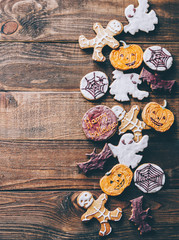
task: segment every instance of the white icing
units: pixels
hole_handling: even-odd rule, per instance
[[[115,113],[115,114],[117,118],[118,121],[121,121],[124,117],[126,113],[126,111],[120,106],[114,106],[114,108],[113,106],[111,110]]]
[[[113,82],[110,86],[110,94],[113,95],[114,95],[114,99],[118,101],[128,101],[130,100],[128,96],[128,94],[132,95],[133,98],[138,98],[136,99],[141,100],[144,98],[149,96],[149,93],[145,91],[141,91],[137,88],[138,84],[140,84],[143,82],[139,79],[139,75],[135,73],[125,74],[122,71],[116,70],[114,71],[113,72],[113,77],[114,81]]]
[[[78,202],[81,207],[83,207],[87,208],[93,203],[94,199],[91,193],[89,192],[85,192],[87,191],[83,192],[82,193],[79,197]]]
[[[129,167],[134,168],[138,165],[141,160],[143,156],[141,155],[137,155],[137,153],[142,151],[148,146],[148,142],[149,138],[147,135],[143,136],[141,140],[138,142],[137,143],[133,140],[134,136],[134,135],[130,133],[125,133],[121,138],[117,146],[115,146],[109,143],[108,145],[112,152],[114,157],[118,157],[117,158],[120,164],[123,164]]]
[[[166,49],[160,46],[152,46],[148,48],[147,48],[144,53],[143,55],[143,59],[146,65],[153,70],[162,71],[164,71],[168,69],[172,66],[173,60],[171,53]],[[164,54],[165,54],[169,57],[165,58],[165,55],[162,56],[164,57],[163,59],[161,54],[161,59],[163,63],[164,63],[166,67],[162,66],[161,64],[157,67],[155,64],[156,61],[158,61],[160,55],[158,54],[157,53],[156,60],[155,62],[155,58],[154,54],[152,58],[152,50],[156,51],[157,50],[162,50]],[[152,59],[154,59],[154,62],[151,62]]]
[[[164,172],[158,165],[149,163],[146,163],[141,165],[135,170],[134,175],[134,182],[137,187],[142,191],[145,193],[153,193],[157,192],[162,188],[165,183],[165,176]],[[156,169],[157,170],[154,172],[152,172],[148,169],[145,170],[140,177],[139,180],[145,182],[147,188],[151,183],[152,188],[148,189],[148,191],[147,192],[145,187],[144,189],[144,185],[138,184],[140,183],[136,182],[137,180],[137,171],[140,171],[149,166],[151,166],[150,165]],[[157,187],[156,183],[157,183],[160,182],[160,183]],[[151,181],[148,181],[147,183],[147,179],[151,179]],[[159,172],[157,172],[158,169]]]
[[[81,79],[80,86],[80,90],[82,94],[86,99],[91,100],[96,100],[104,96],[108,89],[109,83],[108,78],[106,74],[100,71],[94,71],[87,74]],[[87,80],[90,80],[91,84],[90,83],[91,87],[90,88],[96,89],[98,88],[99,90],[97,96],[95,93],[96,97],[94,97],[93,91],[88,91],[89,89],[87,88],[89,88]],[[99,79],[102,79],[102,82],[99,82]],[[94,82],[93,80],[94,78]],[[95,92],[97,92],[96,90]]]
[[[158,19],[155,12],[152,9],[149,13],[148,11],[149,3],[148,5],[148,0],[138,0],[139,5],[135,8],[132,4],[128,6],[125,10],[125,15],[129,23],[128,25],[124,26],[124,32],[126,33],[128,32],[133,35],[140,30],[148,33],[149,31],[153,31],[155,28],[155,24],[158,24]]]
[[[79,37],[79,44],[81,48],[87,48],[91,47],[94,48],[93,56],[93,60],[100,61],[104,61],[105,59],[105,58],[102,53],[102,48],[106,45],[111,46],[109,47],[115,48],[119,46],[119,44],[115,38],[113,36],[117,35],[118,34],[122,31],[122,25],[119,21],[115,20],[111,20],[113,21],[110,21],[105,29],[98,23],[94,24],[94,28],[93,28],[97,34],[96,37],[90,40],[86,39],[83,35]]]

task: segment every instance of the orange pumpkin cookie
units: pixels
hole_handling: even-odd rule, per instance
[[[100,182],[100,186],[102,190],[102,191],[111,196],[115,196],[119,195],[123,192],[125,188],[129,186],[132,180],[133,176],[133,174],[129,167],[126,166],[121,164],[116,164],[111,170],[105,174],[105,176],[101,178]]]
[[[123,43],[123,47],[122,45],[118,50],[113,50],[110,54],[110,61],[112,65],[115,69],[124,70],[134,69],[139,67],[141,64],[143,60],[143,51],[140,46],[135,44],[129,45],[128,45],[123,41],[119,41]]]
[[[149,126],[155,129],[156,131],[163,132],[167,131],[172,125],[174,121],[174,116],[172,112],[166,108],[167,103],[165,99],[164,102],[164,106],[162,106],[159,104],[155,102],[151,102],[146,105],[143,110],[142,114],[142,118],[145,123]]]

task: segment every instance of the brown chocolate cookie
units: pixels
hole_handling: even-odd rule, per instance
[[[82,122],[82,127],[85,134],[88,139],[95,141],[101,141],[105,140],[109,138],[116,132],[118,124],[117,118],[111,109],[106,106],[102,105],[98,105],[88,110],[83,117]]]

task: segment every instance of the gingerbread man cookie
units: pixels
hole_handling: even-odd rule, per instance
[[[97,34],[96,37],[90,40],[89,40],[83,35],[82,34],[79,38],[79,44],[81,49],[92,48],[94,48],[92,59],[99,62],[103,62],[107,59],[103,56],[102,51],[103,47],[107,45],[113,49],[115,49],[119,47],[119,42],[112,36],[115,36],[121,33],[123,29],[123,24],[116,20],[111,20],[108,24],[106,28],[104,29],[100,23],[96,23],[93,25],[93,29],[96,33]]]
[[[118,101],[128,101],[130,100],[128,96],[128,94],[132,95],[133,98],[138,98],[136,99],[141,100],[144,98],[149,96],[149,93],[145,91],[140,91],[138,88],[138,84],[140,84],[143,82],[139,79],[139,75],[135,73],[124,74],[122,71],[116,70],[114,71],[113,72],[113,77],[114,81],[113,82],[110,86],[110,94],[113,95],[114,95],[114,99]]]
[[[121,124],[118,129],[118,134],[120,135],[124,133],[129,130],[130,130],[133,132],[134,136],[134,141],[139,142],[142,138],[142,130],[145,129],[150,129],[150,127],[143,122],[138,119],[137,116],[140,110],[139,106],[138,105],[134,105],[127,114],[126,112],[122,106],[114,106],[112,109],[118,119],[118,121],[121,121]]]
[[[115,211],[110,211],[105,208],[105,203],[107,202],[108,196],[105,194],[101,194],[97,200],[94,199],[92,194],[90,192],[84,191],[79,195],[77,199],[77,203],[79,206],[84,208],[88,210],[82,215],[81,220],[84,221],[88,221],[92,219],[92,218],[96,218],[99,222],[101,224],[101,228],[99,232],[99,235],[102,236],[108,235],[111,233],[112,229],[109,223],[108,224],[108,220],[118,221],[121,219],[122,215],[122,209],[119,207],[114,210]]]
[[[129,23],[128,25],[124,26],[124,32],[126,33],[128,32],[133,35],[140,30],[145,32],[148,33],[149,31],[153,31],[155,28],[155,24],[159,23],[158,22],[158,19],[155,12],[152,9],[149,13],[148,11],[149,3],[148,5],[148,0],[138,0],[139,6],[136,8],[135,9],[133,4],[132,4],[128,6],[125,10],[125,15]]]

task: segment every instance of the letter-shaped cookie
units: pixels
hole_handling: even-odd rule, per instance
[[[83,35],[82,34],[79,38],[79,44],[81,49],[92,48],[94,48],[92,59],[99,62],[103,62],[107,59],[103,56],[102,51],[103,47],[107,45],[112,48],[115,49],[119,47],[119,42],[112,36],[115,36],[121,33],[123,29],[123,24],[116,20],[111,20],[105,29],[102,27],[100,23],[96,23],[93,25],[93,29],[97,35],[96,36],[96,37],[90,40],[89,40]]]
[[[121,219],[122,215],[122,209],[119,207],[112,211],[107,210],[105,207],[105,203],[107,202],[108,196],[105,194],[101,194],[97,200],[94,199],[92,194],[90,192],[84,191],[79,195],[77,199],[77,203],[79,206],[84,208],[88,210],[82,215],[81,220],[84,221],[88,221],[92,219],[92,218],[96,218],[99,222],[101,224],[101,228],[99,234],[100,236],[104,236],[110,234],[112,230],[112,229],[109,223],[108,224],[108,220],[117,221],[118,221]]]

